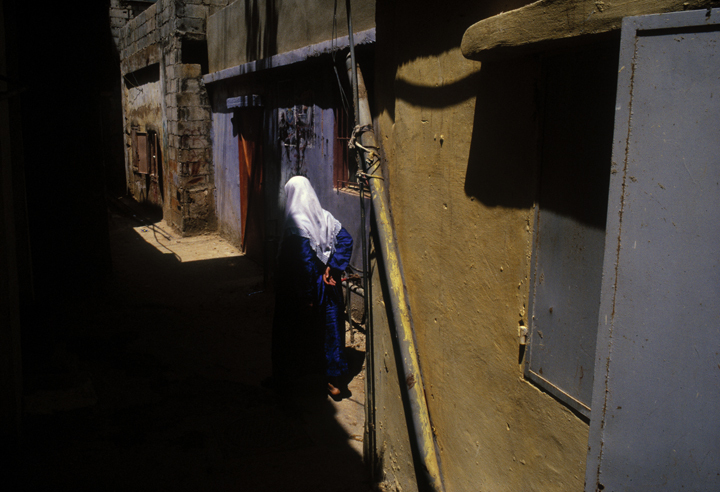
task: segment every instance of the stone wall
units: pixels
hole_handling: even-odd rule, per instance
[[[205,33],[207,16],[227,5],[228,0],[159,0],[154,5],[139,14],[120,29],[118,42],[124,86],[123,99],[126,148],[126,171],[129,192],[137,199],[145,202],[150,194],[142,187],[143,179],[132,165],[132,127],[143,131],[150,130],[150,124],[161,138],[161,204],[165,220],[182,234],[189,235],[215,229],[214,183],[210,134],[210,107],[202,76],[207,70],[207,55]],[[161,115],[151,123],[146,101],[144,106],[136,104],[139,99],[129,97],[130,87],[156,82],[147,76],[157,64],[160,89],[159,100],[154,102]]]

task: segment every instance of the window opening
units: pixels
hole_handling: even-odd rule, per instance
[[[359,191],[359,186],[356,181],[356,174],[358,169],[357,160],[354,153],[348,148],[348,144],[351,134],[349,115],[343,108],[335,108],[335,141],[334,176],[334,187],[339,190],[350,191]]]

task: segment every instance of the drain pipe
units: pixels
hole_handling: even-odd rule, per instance
[[[363,297],[366,333],[366,365],[365,438],[363,448],[365,458],[371,477],[375,477],[377,473],[375,468],[377,463],[376,429],[375,380],[375,364],[373,346],[373,338],[374,334],[372,310],[372,288],[367,247],[368,238],[366,228],[365,178],[358,179],[360,189],[361,233],[363,279]],[[356,70],[357,65],[355,57],[354,41],[350,0],[346,0],[346,7],[351,69],[350,78],[353,95],[354,119],[355,126],[359,126],[359,115],[358,111],[359,103],[358,85],[355,81],[357,77]],[[365,163],[359,151],[356,155],[358,170],[366,172]]]
[[[405,289],[402,268],[393,231],[390,209],[385,197],[385,185],[378,167],[379,158],[374,134],[371,128],[362,132],[358,138],[361,148],[358,149],[363,158],[363,168],[367,174],[381,253],[385,269],[385,278],[388,288],[393,320],[391,324],[395,327],[403,372],[401,376],[400,386],[409,404],[405,412],[411,414],[409,436],[418,451],[423,479],[432,490],[438,492],[444,491],[434,437],[432,430],[416,348],[409,306]],[[358,94],[356,109],[357,128],[372,124],[367,93],[360,69],[354,62],[354,49],[346,61],[349,76]],[[349,44],[353,48],[352,36]],[[349,4],[348,0],[348,17],[350,17]]]

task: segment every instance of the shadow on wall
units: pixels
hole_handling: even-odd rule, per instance
[[[615,110],[615,95],[617,76],[617,40],[593,46],[496,63],[484,62],[478,81],[473,132],[465,184],[465,193],[491,206],[530,208],[536,200],[541,208],[602,230],[605,224]]]
[[[279,17],[276,0],[266,0],[262,3],[257,0],[244,0],[245,6],[245,27],[247,35],[246,40],[246,59],[259,61],[263,68],[267,68],[267,59],[277,53],[277,40]],[[263,4],[265,9],[265,26],[260,26],[260,7],[259,3]]]
[[[598,228],[604,228],[613,129],[617,58],[617,40],[537,56],[533,56],[483,63],[480,70],[454,83],[439,87],[423,86],[402,80],[395,80],[395,98],[428,108],[445,108],[476,97],[471,141],[464,188],[466,195],[481,201],[484,205],[528,209],[539,199],[543,208]]]
[[[532,207],[534,199],[534,184],[539,152],[539,131],[537,118],[536,89],[539,77],[539,62],[527,59],[498,63],[484,63],[473,89],[477,97],[472,137],[465,182],[465,195],[478,199],[486,205],[528,209]]]
[[[530,208],[536,200],[541,208],[602,230],[605,226],[614,121],[618,47],[616,40],[592,46],[560,51],[544,55],[483,64],[475,89],[477,96],[472,138],[465,183],[465,193],[490,206]]]
[[[534,199],[534,183],[539,144],[538,115],[536,96],[540,75],[540,63],[536,60],[516,60],[506,62],[484,63],[481,70],[452,83],[440,87],[413,84],[401,79],[394,82],[396,98],[422,107],[438,109],[452,106],[476,97],[476,102],[472,138],[465,183],[465,193],[489,206],[501,206],[519,208],[530,208]]]
[[[376,6],[377,58],[378,75],[377,87],[393,88],[397,83],[396,76],[397,68],[420,58],[439,57],[459,48],[465,31],[472,25],[483,19],[521,7],[532,2],[532,0],[499,0],[491,2],[479,2],[472,0],[447,0],[443,2],[422,2],[403,0],[392,2],[378,2]],[[395,121],[395,103],[397,99],[403,100],[407,97],[423,96],[418,103],[428,107],[443,107],[448,104],[442,102],[444,93],[449,94],[450,103],[457,98],[464,100],[475,96],[476,90],[463,92],[471,86],[466,79],[453,86],[453,92],[445,86],[432,90],[429,86],[427,91],[402,91],[402,85],[393,90],[382,90],[378,95],[378,113],[386,111],[392,120]]]

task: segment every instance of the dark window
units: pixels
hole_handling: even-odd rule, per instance
[[[351,152],[348,147],[348,143],[351,135],[351,127],[348,113],[342,108],[335,108],[335,132],[334,187],[339,190],[359,190],[356,178],[358,167],[355,151]]]
[[[183,38],[181,49],[181,63],[186,64],[199,64],[201,68],[201,73],[206,74],[209,72],[208,49],[206,40],[192,40]]]

